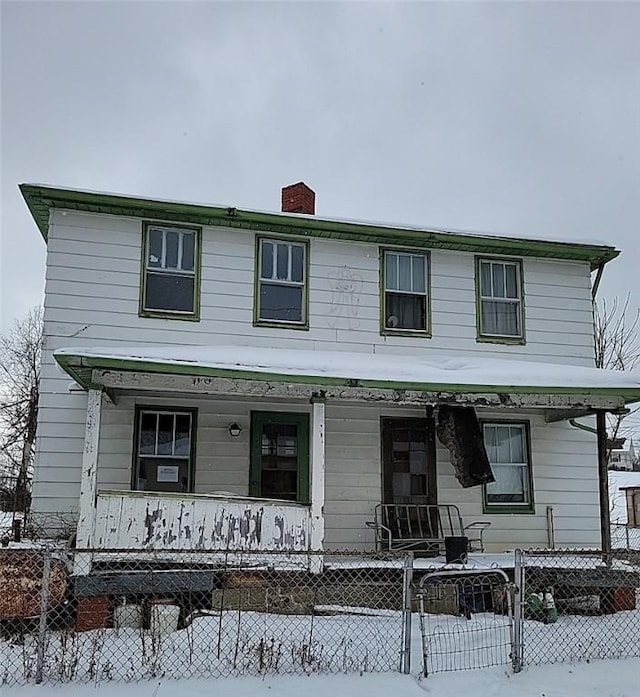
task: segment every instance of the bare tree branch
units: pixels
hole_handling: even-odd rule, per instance
[[[28,504],[33,453],[36,435],[40,374],[40,366],[43,338],[43,313],[41,308],[34,308],[22,320],[16,321],[7,335],[0,337],[0,474],[9,479],[14,479],[15,509],[26,509]]]
[[[640,365],[640,309],[630,310],[630,293],[626,297],[622,303],[617,296],[610,304],[604,298],[594,309],[595,362],[598,368],[613,370],[632,370]],[[630,416],[640,413],[637,406],[626,415],[613,415],[608,419],[609,433],[609,456],[615,440],[630,435],[631,427],[627,428]]]

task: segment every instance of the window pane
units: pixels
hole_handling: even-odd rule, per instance
[[[175,455],[179,455],[188,456],[190,452],[190,427],[191,417],[187,414],[178,414],[176,417],[176,434],[174,451]]]
[[[386,295],[385,311],[386,309],[385,326],[390,329],[404,329],[425,331],[426,327],[426,297],[423,295],[408,295],[388,292]]]
[[[407,255],[399,255],[399,267],[398,290],[405,291],[412,291],[411,282],[411,257]]]
[[[524,436],[524,428],[517,426],[510,426],[509,429],[510,457],[510,461],[514,463],[522,463],[526,461],[525,455]]]
[[[260,288],[260,319],[265,320],[274,320],[296,322],[303,322],[303,317],[302,309],[303,289],[299,286],[285,286],[269,283],[261,283]]]
[[[491,274],[491,266],[490,262],[484,262],[484,261],[480,263],[480,291],[482,296],[486,296],[490,297],[492,295]]]
[[[288,280],[289,278],[288,262],[289,258],[289,245],[279,243],[276,245],[277,263],[277,271],[276,278],[279,280]]]
[[[304,247],[295,245],[291,247],[292,264],[291,281],[302,282],[304,277]]]
[[[484,437],[488,455],[496,481],[486,486],[486,499],[488,503],[528,503],[530,499],[527,455],[525,439],[525,429],[522,425],[502,424],[484,424]]]
[[[293,500],[297,500],[298,476],[298,427],[294,424],[286,424],[264,423],[261,438],[262,448],[261,469],[261,485],[260,496],[271,498]]]
[[[412,257],[413,279],[413,291],[419,293],[425,293],[425,265],[426,260],[425,257],[415,256]]]
[[[152,413],[142,413],[140,421],[140,432],[139,453],[145,455],[151,455],[155,454],[156,438],[157,415]]]
[[[490,503],[526,503],[528,500],[528,494],[526,490],[526,476],[525,468],[521,466],[495,466],[493,470],[496,481],[486,486],[487,500]]]
[[[386,284],[385,286],[387,290],[398,290],[398,255],[390,252],[385,252],[385,280]]]
[[[148,272],[147,278],[144,308],[150,310],[167,311],[194,312],[194,294],[195,282],[193,276],[184,276],[176,274],[158,273]]]
[[[492,297],[502,298],[505,297],[504,270],[504,265],[499,263],[491,263],[492,274],[493,290]]]
[[[272,242],[263,241],[261,244],[261,270],[260,272],[261,278],[271,279],[273,276],[273,258],[274,246]]]
[[[519,303],[482,300],[481,305],[481,330],[483,334],[491,335],[514,336],[520,336],[520,330]]]
[[[511,298],[518,298],[519,296],[517,278],[517,267],[514,265],[508,265],[505,267],[506,289],[506,297]]]
[[[194,271],[195,255],[195,233],[187,232],[182,233],[183,237],[182,267],[183,270],[190,271]]]
[[[497,451],[498,435],[496,431],[496,427],[491,425],[484,425],[484,434],[485,446],[490,463],[495,463],[497,460]]]
[[[173,231],[166,231],[165,235],[166,241],[166,247],[165,268],[174,269],[178,267],[178,233]]]
[[[495,460],[492,462],[499,463],[511,463],[509,442],[510,428],[509,426],[495,426]]]
[[[148,267],[160,267],[162,260],[162,242],[163,234],[162,230],[155,228],[148,228],[148,254],[147,263]]]
[[[138,464],[138,477],[136,488],[143,491],[174,492],[185,492],[189,490],[189,459],[174,459],[146,457],[140,457]]]
[[[173,438],[174,416],[173,414],[158,414],[158,444],[157,455],[173,455]]]

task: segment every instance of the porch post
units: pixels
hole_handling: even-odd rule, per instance
[[[92,547],[95,521],[97,486],[97,469],[101,414],[102,391],[97,389],[90,389],[88,393],[84,445],[82,464],[79,510],[79,516],[76,537],[76,546],[80,549]],[[81,575],[90,573],[90,555],[78,554],[75,561],[75,573]]]
[[[311,572],[316,573],[321,572],[323,564],[321,553],[323,549],[324,535],[325,470],[325,402],[323,398],[312,397],[312,408],[311,431],[312,437],[311,452],[310,485],[311,492],[310,501],[311,528],[310,535],[310,549],[314,553],[311,558]]]
[[[606,421],[606,412],[602,410],[596,410],[596,417],[597,443],[598,460],[599,482],[600,521],[601,529],[601,543],[603,555],[605,562],[609,563],[611,558],[611,538],[610,515],[610,506],[608,480],[608,455]]]

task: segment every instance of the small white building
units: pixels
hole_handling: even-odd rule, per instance
[[[612,448],[610,451],[610,467],[613,469],[630,471],[635,469],[637,461],[637,454],[633,443],[633,439],[628,439],[620,448]]]
[[[486,522],[485,547],[495,551],[521,546],[598,546],[605,541],[600,502],[607,502],[605,414],[640,399],[640,378],[594,368],[592,300],[605,265],[620,253],[610,246],[505,237],[316,218],[313,192],[302,183],[283,189],[283,213],[272,213],[22,184],[22,193],[47,246],[43,360],[33,499],[35,513],[72,513],[79,517],[78,546],[106,549],[373,549],[377,534],[370,524],[379,505],[429,507],[426,519],[433,527],[438,506],[456,506],[465,522]],[[598,427],[601,438],[571,424],[577,418]],[[406,510],[401,525],[415,523],[415,508]],[[435,527],[423,535],[440,536]]]

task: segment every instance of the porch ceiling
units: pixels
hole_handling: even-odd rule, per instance
[[[146,346],[136,347],[61,349],[54,354],[59,365],[84,388],[105,388],[109,390],[137,390],[207,394],[248,395],[266,397],[309,398],[315,394],[330,399],[407,404],[426,404],[453,403],[514,408],[539,408],[565,410],[618,409],[631,402],[640,401],[640,374],[563,365],[472,357],[456,358],[430,353],[425,357],[403,355],[316,351],[228,346]]]

